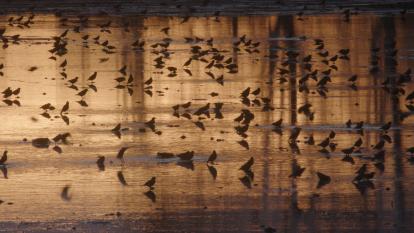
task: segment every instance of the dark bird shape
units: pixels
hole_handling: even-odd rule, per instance
[[[246,97],[244,98],[248,97],[249,93],[250,95],[250,87],[247,88],[242,92],[240,96],[242,97]]]
[[[3,174],[4,179],[8,179],[8,171],[7,166],[0,166],[0,169]],[[1,200],[0,203],[1,205]]]
[[[173,158],[174,156],[174,154],[173,153],[165,152],[158,152],[157,155],[158,158],[163,159]]]
[[[3,155],[0,160],[0,165],[5,165],[5,161],[6,162],[8,158],[7,153],[8,155],[8,151],[6,149],[3,153]]]
[[[98,158],[96,162],[99,169],[99,170],[103,171],[105,170],[105,166],[104,161],[105,163],[105,157],[103,156],[98,156]]]
[[[292,172],[290,176],[289,174],[289,177],[294,177],[292,178],[300,177],[303,172],[304,172],[305,168],[295,163],[294,163],[292,168]]]
[[[185,161],[191,161],[194,156],[194,151],[186,151],[186,152],[178,154],[177,153],[177,157],[181,158],[180,159],[180,160]]]
[[[364,164],[354,173],[357,174],[361,175],[366,173],[367,169],[367,164]]]
[[[334,139],[336,135],[337,134],[333,131],[331,131],[329,135],[329,136],[330,139]]]
[[[97,76],[97,72],[94,72],[88,79],[88,81],[94,81],[95,80]]]
[[[170,28],[168,27],[164,27],[166,28],[161,28],[163,29],[159,30],[167,35],[169,34],[169,32]]]
[[[150,188],[150,190],[153,190],[154,189],[153,185],[154,186],[156,182],[156,177],[152,177],[151,179],[144,183],[144,186],[146,186]]]
[[[49,138],[37,138],[32,140],[32,145],[37,148],[48,148],[50,146],[51,140],[50,142]]]
[[[356,82],[358,77],[357,75],[353,75],[347,80],[351,82]]]
[[[357,123],[354,128],[357,129],[362,129],[364,125],[364,121],[361,121]]]
[[[238,145],[239,144],[247,150],[249,150],[249,145],[247,141],[243,139],[244,140],[237,141]]]
[[[11,93],[14,95],[18,95],[20,92],[21,90],[22,89],[18,88],[16,89]]]
[[[342,151],[345,155],[349,155],[353,153],[354,149],[354,147],[350,147],[350,148],[343,149]]]
[[[205,131],[205,127],[203,123],[200,121],[196,121],[198,122],[194,122],[195,125],[202,130]]]
[[[148,85],[152,84],[153,80],[154,79],[150,78],[143,83],[146,85]]]
[[[244,118],[244,113],[242,112],[239,116],[234,119],[234,121],[239,122],[241,122]]]
[[[4,98],[6,98],[10,97],[13,93],[12,89],[9,87],[5,89],[2,93]]]
[[[70,201],[72,198],[73,197],[69,195],[69,192],[70,186],[68,185],[66,186],[62,189],[61,196],[62,200],[66,201]]]
[[[359,138],[356,142],[355,140],[354,147],[355,147],[359,148],[359,146],[360,148],[363,142],[362,138]]]
[[[355,164],[354,160],[351,156],[347,155],[345,155],[342,159],[342,161],[347,162],[353,164]]]
[[[380,127],[380,130],[385,131],[387,131],[391,128],[392,122],[389,122],[385,124]]]
[[[73,85],[74,84],[78,81],[78,77],[76,77],[67,81],[69,82],[69,83]]]
[[[201,107],[197,110],[195,111],[193,115],[199,115],[204,114],[208,111],[210,107],[210,103],[207,103],[205,106]]]
[[[147,127],[154,131],[155,129],[155,119],[157,118],[153,117],[152,119],[144,123]]]
[[[262,89],[258,88],[257,89],[251,92],[251,94],[255,95],[256,96],[260,94],[261,90]]]
[[[253,188],[252,187],[251,182],[252,182],[251,178],[247,175],[246,175],[241,178],[239,178],[239,179],[243,185],[249,189]]]
[[[247,172],[251,171],[251,168],[254,163],[254,158],[252,157],[240,167],[239,170],[241,170],[247,173]]]
[[[148,198],[154,203],[156,202],[156,197],[155,193],[151,190],[148,191],[143,194]]]
[[[120,123],[116,125],[111,131],[115,134],[119,134],[121,129],[121,124]]]
[[[126,71],[127,67],[125,64],[119,71],[121,74],[126,75]]]
[[[305,143],[310,145],[314,145],[315,142],[314,139],[313,135],[310,135],[308,139],[307,138],[307,142],[306,140]]]
[[[277,127],[281,127],[283,120],[282,118],[280,119],[279,120],[272,123],[273,126]]]
[[[124,161],[124,154],[129,147],[123,147],[118,151],[117,158],[117,159],[121,159],[119,160]]]
[[[207,167],[214,180],[216,179],[217,175],[217,169],[213,166],[207,164]]]
[[[69,109],[69,103],[68,100],[62,108],[60,114],[67,112]]]
[[[345,123],[347,127],[347,128],[351,128],[352,124],[352,121],[350,119]]]
[[[291,134],[289,138],[290,143],[291,142],[295,142],[301,131],[301,128],[300,127],[296,127],[292,129]]]
[[[330,142],[330,138],[328,136],[327,138],[322,141],[322,142],[317,145],[320,146],[324,148],[327,148],[325,147],[329,146]]]
[[[60,65],[61,69],[62,68],[66,67],[67,63],[67,62],[66,58]]]
[[[210,155],[207,161],[207,163],[215,164],[214,163],[214,162],[217,158],[217,154],[215,150],[214,149],[211,155]]]
[[[181,105],[181,107],[185,108],[189,108],[191,106],[192,102],[188,102],[186,103]]]
[[[331,178],[327,175],[324,174],[320,172],[317,172],[317,177],[318,175],[319,181],[317,187],[317,188],[321,188],[321,187],[330,183],[331,182]]]
[[[374,149],[380,150],[384,148],[385,142],[385,141],[381,139],[373,148]]]
[[[383,150],[376,152],[374,155],[374,156],[373,160],[380,161],[384,161],[385,157],[385,150]]]
[[[125,186],[128,185],[126,181],[122,171],[118,171],[117,174],[118,179],[121,184]]]
[[[85,96],[88,91],[88,89],[85,89],[76,94],[82,97]]]
[[[305,113],[310,113],[310,109],[312,106],[311,104],[307,103],[302,106],[300,108],[299,106],[298,113],[303,113],[307,114]]]

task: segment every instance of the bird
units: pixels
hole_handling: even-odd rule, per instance
[[[360,148],[358,147],[361,147],[362,143],[363,143],[362,138],[359,138],[356,142],[355,140],[354,147]]]
[[[331,179],[329,176],[324,174],[320,172],[317,172],[317,177],[318,175],[319,181],[317,187],[318,188],[319,188],[330,183]]]
[[[0,165],[5,165],[5,161],[6,162],[8,158],[7,153],[8,155],[8,151],[6,150],[5,150],[2,157],[1,157],[0,161]]]
[[[327,138],[322,141],[322,142],[317,145],[320,146],[323,148],[327,148],[325,147],[329,146],[330,142],[330,137],[327,137]]]
[[[62,189],[61,196],[62,200],[66,201],[70,201],[72,197],[72,196],[69,195],[69,192],[70,186],[68,185],[66,186]]]
[[[72,85],[73,85],[77,82],[79,77],[76,77],[67,81]]]
[[[94,81],[95,80],[97,76],[97,72],[94,72],[88,79],[88,81]]]
[[[127,149],[129,149],[129,147],[122,147],[119,151],[117,155],[117,159],[120,159],[123,163],[124,159],[124,154]]]
[[[357,123],[354,127],[356,129],[362,129],[364,124],[364,121],[361,121]]]
[[[185,109],[190,107],[192,103],[193,102],[188,102],[186,103],[181,105],[181,107],[185,108]]]
[[[122,171],[118,171],[117,174],[118,179],[121,184],[125,186],[128,185],[126,181]]]
[[[363,164],[355,173],[356,174],[365,174],[365,173],[367,170],[367,164]]]
[[[105,166],[104,161],[105,163],[105,157],[103,156],[98,156],[98,160],[96,162],[99,169],[100,170],[102,171],[105,170]]]
[[[144,123],[147,127],[153,130],[155,130],[155,119],[157,118],[153,117],[152,119]]]
[[[111,131],[111,132],[119,138],[121,137],[121,125],[120,123],[116,125]]]
[[[60,113],[62,116],[62,113],[64,113],[68,111],[69,109],[69,102],[68,100],[62,108]]]
[[[299,165],[295,163],[294,162],[292,169],[292,173],[288,176],[291,177],[295,178],[300,176],[301,176],[301,175],[304,171],[307,168],[302,167]]]
[[[291,134],[289,138],[290,143],[291,142],[295,142],[301,131],[301,128],[300,127],[296,127],[292,129]]]
[[[347,127],[347,128],[351,128],[352,124],[352,121],[350,119],[345,123]]]
[[[214,163],[214,162],[217,158],[217,154],[215,150],[214,149],[211,155],[210,155],[207,161],[207,163],[215,164]]]
[[[392,124],[392,122],[389,122],[385,124],[380,127],[380,130],[385,131],[389,130]]]
[[[82,97],[85,96],[88,91],[88,89],[85,89],[76,94]]]
[[[144,186],[146,186],[150,188],[150,190],[153,190],[154,189],[153,185],[154,186],[156,182],[156,177],[152,177],[151,179],[144,183]]]
[[[191,161],[194,155],[194,151],[186,151],[186,152],[178,154],[177,153],[177,157],[181,158],[180,159],[180,160],[185,161]]]
[[[254,158],[252,157],[240,167],[239,170],[241,170],[247,173],[249,171],[251,171],[251,168],[254,163]]]
[[[353,150],[354,152],[354,148],[352,145],[352,147],[344,149],[342,151],[345,155],[349,155],[352,154]]]
[[[373,148],[374,149],[380,150],[383,149],[384,145],[385,145],[385,141],[381,139]]]
[[[353,75],[347,80],[350,82],[356,82],[358,77],[357,75]]]
[[[273,126],[277,127],[281,127],[283,120],[282,118],[280,119],[279,120],[272,123]]]

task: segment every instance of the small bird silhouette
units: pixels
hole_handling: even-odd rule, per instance
[[[69,185],[65,186],[62,190],[61,195],[62,200],[66,201],[70,201],[72,198],[71,194],[70,196],[69,193],[70,186]]]
[[[6,162],[8,158],[7,153],[8,155],[8,151],[6,150],[5,150],[2,157],[1,157],[0,161],[0,165],[5,165],[5,161]]]
[[[389,130],[391,128],[392,122],[389,122],[385,124],[380,127],[380,131],[381,130],[385,132]]]
[[[180,159],[180,160],[185,161],[191,161],[194,155],[194,151],[186,151],[186,152],[178,154],[177,153],[177,157],[181,158]]]
[[[320,146],[323,148],[327,148],[325,147],[329,146],[330,142],[330,137],[327,137],[327,138],[322,141],[322,142],[317,145]]]
[[[123,163],[124,161],[124,154],[127,149],[129,149],[129,147],[122,147],[119,151],[117,155],[117,159],[120,159]]]
[[[96,162],[98,167],[100,171],[104,171],[105,170],[105,166],[104,161],[105,163],[105,157],[103,156],[98,156],[98,160]]]
[[[249,171],[251,171],[251,167],[254,163],[254,159],[252,156],[250,159],[239,168],[239,170],[241,170],[247,173]]]
[[[152,177],[151,179],[146,182],[145,182],[144,186],[146,186],[150,188],[150,190],[153,190],[154,189],[153,185],[154,186],[156,182],[156,177]]]
[[[317,187],[317,188],[321,188],[321,187],[330,183],[331,182],[331,178],[328,176],[320,172],[317,172],[317,177],[318,175],[319,181]]]
[[[118,179],[121,184],[125,186],[128,185],[126,181],[122,171],[118,171],[117,174]]]
[[[213,150],[212,154],[210,156],[207,161],[207,163],[215,164],[214,163],[215,159],[216,161],[217,155],[217,154],[215,150]]]
[[[302,167],[299,165],[295,163],[294,163],[292,168],[292,172],[290,176],[289,174],[289,177],[294,177],[292,178],[300,177],[302,173],[303,173],[306,168]]]

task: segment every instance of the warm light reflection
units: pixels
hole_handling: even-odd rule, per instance
[[[388,74],[381,73],[375,76],[369,74],[370,51],[373,46],[383,48],[386,40],[390,37],[397,42],[396,47],[404,58],[399,59],[395,68],[400,74],[413,65],[412,59],[407,58],[414,33],[409,18],[404,24],[389,17],[384,18],[370,14],[355,16],[350,24],[333,15],[307,16],[303,22],[292,16],[220,17],[220,22],[215,22],[213,18],[192,18],[186,23],[181,24],[182,18],[162,17],[133,17],[113,18],[111,33],[102,33],[96,25],[108,21],[109,17],[91,17],[88,26],[82,29],[80,34],[69,32],[68,54],[56,61],[50,60],[51,38],[76,25],[76,17],[70,18],[68,26],[61,26],[54,15],[38,15],[31,29],[7,28],[7,35],[21,34],[22,42],[0,51],[0,63],[4,63],[4,77],[0,78],[0,89],[21,87],[21,108],[2,105],[2,129],[0,139],[4,148],[10,151],[9,179],[0,179],[0,199],[15,203],[0,206],[1,221],[76,219],[110,219],[118,211],[124,213],[126,218],[139,215],[162,222],[164,214],[181,217],[194,210],[199,217],[206,205],[209,217],[215,219],[213,211],[246,212],[246,216],[240,217],[239,226],[249,228],[252,223],[244,219],[256,214],[253,210],[278,213],[274,219],[266,220],[288,228],[290,223],[285,222],[286,216],[295,216],[291,207],[294,202],[306,213],[313,211],[320,213],[310,221],[297,223],[297,229],[310,229],[316,225],[329,229],[334,229],[330,219],[344,220],[339,216],[325,219],[322,212],[330,213],[334,210],[338,213],[358,212],[367,214],[367,219],[356,217],[341,223],[347,226],[365,222],[368,229],[374,228],[376,218],[368,214],[376,213],[388,221],[393,221],[395,209],[390,203],[395,201],[409,210],[414,209],[410,187],[414,184],[408,177],[414,172],[404,157],[400,158],[401,167],[397,167],[398,152],[411,145],[414,119],[410,117],[400,124],[391,134],[400,138],[394,147],[387,145],[388,150],[384,173],[378,176],[375,191],[371,190],[362,198],[351,182],[356,169],[366,161],[357,159],[354,166],[341,161],[341,150],[352,145],[360,136],[354,132],[338,129],[335,141],[339,146],[329,159],[319,154],[318,147],[303,144],[304,138],[312,134],[318,143],[329,134],[331,128],[343,128],[346,120],[365,121],[369,126],[364,135],[364,147],[369,148],[378,141],[379,131],[375,128],[392,119],[393,108],[405,109],[404,103],[393,103],[379,85]],[[279,84],[278,68],[282,67],[285,50],[299,52],[298,60],[311,54],[314,68],[322,71],[328,68],[320,62],[313,40],[317,38],[324,39],[326,48],[332,56],[342,48],[350,48],[350,61],[338,60],[335,64],[339,70],[333,72],[326,99],[315,93],[315,83],[311,81],[309,94],[296,92],[298,82]],[[215,70],[215,75],[224,74],[224,87],[205,74],[207,62],[194,61],[190,66],[192,77],[181,69],[190,56],[191,45],[186,43],[184,37],[214,38],[214,46],[238,64],[238,74],[230,74]],[[261,97],[270,97],[274,111],[262,112],[260,107],[250,107],[255,117],[247,138],[251,150],[246,150],[236,142],[243,138],[234,133],[235,119],[244,107],[240,102],[240,92],[248,87],[262,89]],[[172,105],[193,102],[192,111],[208,103],[224,102],[223,119],[203,120],[207,131],[201,131],[189,120],[172,116]],[[176,77],[167,77],[168,71],[156,69],[154,63],[155,55],[151,46],[167,37],[160,29],[170,27],[170,58],[165,65],[179,68]],[[30,143],[22,143],[22,138],[51,137],[63,132],[72,133],[71,145],[62,146],[64,153],[60,155],[50,149],[34,149]],[[194,171],[176,165],[175,161],[164,163],[154,157],[159,152],[179,153],[188,150],[195,150]],[[243,174],[237,169],[252,156],[256,158],[254,183],[249,191],[239,180]],[[259,53],[233,52],[232,45],[242,34],[260,44]],[[291,154],[288,142],[290,128],[294,125],[303,127],[299,145],[302,154]],[[118,71],[123,65],[134,78],[131,97],[126,89],[116,89],[116,78],[122,76]],[[87,79],[95,71],[99,73],[95,83],[98,92],[90,90],[84,99],[89,107],[82,107],[76,102],[82,99],[75,94],[88,85]],[[87,34],[91,37],[100,36],[100,43],[106,40],[117,49],[115,54],[106,54],[90,38],[85,48],[80,37]],[[217,180],[213,180],[204,162],[214,149],[219,153]],[[141,185],[151,176],[157,176],[156,203],[152,202],[142,194],[148,190]],[[68,88],[67,81],[62,79],[60,64],[65,58],[68,62],[67,73],[69,79],[79,76],[78,91]],[[156,126],[163,134],[137,132],[143,122],[156,117]],[[317,190],[317,170],[332,175],[332,184]],[[300,179],[290,179],[293,158],[307,169]],[[312,122],[302,114],[297,114],[297,108],[307,102],[311,102],[315,117]],[[286,126],[283,135],[274,134],[267,126],[282,117]],[[56,116],[66,101],[70,101],[69,126]],[[59,195],[63,185],[71,184],[72,202],[63,203]],[[52,120],[42,118],[40,106],[48,102],[58,109],[51,112]],[[125,156],[126,163],[123,167],[115,158],[120,146],[131,146]],[[122,133],[122,139],[118,138],[109,131],[118,123],[131,129]],[[105,172],[99,172],[95,162],[98,155],[104,155],[108,160]],[[358,92],[347,87],[347,79],[354,74],[358,75]],[[131,45],[138,39],[147,41],[143,51],[133,51]],[[144,81],[153,78],[153,96],[144,93]],[[129,185],[124,187],[119,184],[116,174],[121,169]],[[299,64],[293,66],[297,80],[306,74]],[[124,32],[122,20],[130,22],[129,32]],[[380,65],[381,72],[388,69],[389,65],[382,59]],[[391,32],[383,23],[395,24],[395,32]],[[414,87],[411,82],[406,88],[408,94]],[[27,71],[32,65],[39,68],[33,72]],[[10,15],[0,17],[0,22],[5,22]],[[268,58],[269,53],[277,54],[278,58]],[[220,93],[218,97],[211,97],[210,92]],[[399,190],[395,182],[402,182]],[[398,198],[405,194],[408,200]],[[110,58],[105,62],[99,62],[104,58]]]

